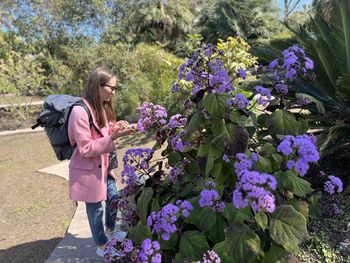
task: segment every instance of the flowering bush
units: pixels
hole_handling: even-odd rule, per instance
[[[297,249],[299,244],[308,238],[307,225],[309,200],[315,196],[310,184],[305,177],[311,165],[317,163],[320,157],[316,145],[316,137],[308,133],[307,121],[287,110],[297,102],[286,98],[293,80],[299,76],[310,80],[314,78],[312,71],[313,63],[300,47],[294,46],[283,52],[283,64],[277,58],[266,68],[258,67],[258,74],[269,76],[270,83],[256,83],[249,98],[237,92],[233,84],[233,80],[223,66],[221,59],[223,52],[212,46],[206,46],[196,52],[180,67],[179,78],[190,82],[192,86],[184,103],[183,113],[168,117],[165,108],[145,102],[140,109],[141,118],[137,125],[140,131],[154,131],[157,143],[153,149],[130,149],[124,158],[123,180],[127,183],[122,198],[127,198],[131,193],[135,194],[136,209],[122,201],[114,202],[114,208],[131,211],[128,220],[130,227],[127,240],[120,244],[114,243],[110,246],[121,252],[114,257],[123,262],[275,262]],[[341,180],[331,175],[323,188],[329,194],[342,191]],[[161,145],[164,159],[151,166],[150,162],[152,155]],[[234,77],[244,79],[246,73],[241,69]],[[172,92],[188,92],[175,85]]]

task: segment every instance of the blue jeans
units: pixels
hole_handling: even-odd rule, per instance
[[[99,246],[105,244],[108,240],[105,234],[102,218],[103,216],[103,211],[102,202],[98,202],[96,203],[86,203],[86,210],[90,227],[94,241]],[[107,228],[114,229],[116,223],[111,219],[111,215],[109,210],[109,206],[112,200],[118,197],[118,194],[116,186],[115,179],[108,174],[107,183],[107,197],[105,211],[105,222]]]

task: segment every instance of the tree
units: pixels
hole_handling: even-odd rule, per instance
[[[236,36],[244,38],[246,40],[252,40],[260,38],[267,38],[278,31],[280,26],[278,20],[277,9],[272,0],[264,0],[260,1],[256,0],[246,0],[242,1],[232,0],[209,0],[202,8],[197,26],[200,30],[206,42],[216,43],[219,38],[224,39],[230,36]]]
[[[183,40],[187,33],[191,33],[192,24],[194,17],[193,11],[187,1],[183,0],[176,1],[172,0],[166,1],[162,0],[144,1],[138,1],[134,0],[127,3],[120,1],[114,5],[114,22],[117,24],[111,24],[110,33],[114,33],[118,35],[118,38],[113,41],[120,39],[136,44],[140,42],[145,42],[147,43],[156,42],[171,49],[173,49],[179,41]],[[108,39],[109,35],[104,34],[103,39]]]
[[[59,0],[50,1],[46,0],[38,1],[31,1],[16,0],[12,1],[2,1],[1,6],[0,17],[3,24],[9,21],[18,35],[28,43],[36,44],[36,48],[42,50],[47,49],[51,55],[54,53],[56,48],[63,44],[69,44],[72,38],[98,36],[103,29],[107,16],[108,10],[104,0],[92,0],[88,1],[70,0]]]

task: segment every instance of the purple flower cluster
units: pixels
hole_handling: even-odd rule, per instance
[[[116,220],[123,220],[126,222],[131,225],[134,222],[136,213],[136,204],[133,202],[131,202],[125,198],[121,197],[112,200],[109,208],[111,213],[112,219],[115,223]],[[118,211],[122,212],[120,213],[121,217],[117,217]]]
[[[340,178],[339,178],[335,176],[329,176],[328,179],[329,179],[324,185],[324,190],[331,195],[332,195],[336,192],[340,193],[341,192],[343,191],[343,184]]]
[[[233,203],[235,207],[239,209],[246,207],[250,203],[251,207],[255,213],[265,211],[272,213],[275,209],[275,197],[268,189],[275,190],[277,185],[275,177],[271,175],[267,174],[260,174],[259,172],[246,170],[242,173],[240,178],[236,186],[235,190],[233,194]]]
[[[208,250],[203,256],[203,257],[202,261],[198,261],[195,263],[221,263],[221,259],[220,258],[215,252],[216,251],[210,250]]]
[[[191,203],[185,200],[186,201],[179,200],[177,202],[176,200],[176,205],[178,206],[183,217],[188,218],[193,209],[193,207]]]
[[[286,165],[288,170],[294,169],[300,176],[304,176],[307,172],[309,168],[309,163],[316,162],[320,159],[319,153],[315,145],[316,144],[316,140],[315,136],[311,135],[299,135],[295,137],[289,135],[284,137],[284,138],[277,147],[277,151],[282,153],[283,155],[291,157],[293,159],[288,161]],[[294,154],[295,158],[293,158]]]
[[[287,94],[288,94],[288,85],[285,85],[287,84],[281,82],[277,82],[275,85],[275,89],[277,93],[283,96]]]
[[[231,83],[231,79],[228,73],[224,68],[224,63],[218,58],[223,54],[214,46],[210,45],[206,45],[203,49],[195,51],[191,58],[187,59],[186,63],[182,64],[180,67],[178,78],[193,82],[193,87],[194,87],[191,93],[193,95],[197,94],[197,91],[204,90],[210,93],[221,93],[225,92],[229,93],[235,89]],[[245,72],[242,70],[238,73],[243,77]],[[178,89],[173,87],[173,91],[178,91]]]
[[[218,212],[223,212],[225,208],[225,204],[224,202],[220,202],[218,201],[219,197],[219,195],[217,191],[212,189],[211,190],[207,189],[201,190],[199,202],[200,207],[210,207],[214,210]]]
[[[229,98],[226,103],[229,105],[232,105],[237,106],[238,109],[245,109],[249,106],[250,102],[244,95],[240,94],[236,94],[235,97],[235,99]]]
[[[107,243],[104,250],[104,257],[103,259],[105,263],[118,262],[136,262],[138,251],[138,249],[134,247],[133,243],[130,239],[126,239],[121,243],[118,239],[117,237],[112,237]]]
[[[149,174],[153,172],[153,168],[149,168],[149,162],[153,156],[154,150],[147,148],[137,148],[133,149],[128,149],[125,154],[123,158],[123,162],[124,166],[123,170],[121,173],[121,182],[127,186],[123,190],[123,195],[126,195],[136,187],[140,185],[138,180],[145,174]]]
[[[302,97],[302,96],[298,98],[296,102],[298,104],[302,106],[307,105],[311,103],[311,100],[305,97]]]
[[[267,89],[261,86],[256,86],[255,89],[257,93],[258,91],[259,96],[257,102],[260,105],[266,106],[271,99],[272,98],[270,90]]]
[[[256,153],[252,153],[251,157],[250,158],[244,153],[237,153],[236,156],[236,160],[234,164],[235,171],[239,178],[244,171],[249,170],[252,168],[254,162],[256,162],[259,160],[259,156]]]
[[[163,240],[169,240],[172,233],[177,232],[177,227],[176,222],[180,214],[185,217],[189,216],[193,208],[191,204],[187,201],[177,200],[176,205],[172,204],[168,204],[163,207],[159,212],[152,212],[149,216],[147,220],[147,224],[151,229],[152,233],[157,233],[155,234],[160,235]]]
[[[241,69],[238,70],[237,75],[238,76],[243,79],[246,79],[247,75],[246,71],[245,70],[241,68]]]
[[[172,167],[169,172],[170,178],[171,181],[174,182],[178,181],[183,175],[183,174],[182,170],[177,167]]]
[[[187,141],[182,138],[183,136],[184,138],[184,132],[182,131],[174,137],[171,141],[171,145],[173,149],[177,151],[182,152],[186,151],[192,145]]]
[[[135,247],[133,243],[130,239],[126,239],[121,244],[116,237],[114,237],[108,241],[105,248],[104,263],[118,262],[122,262],[148,263],[148,262],[155,263],[162,263],[162,256],[160,253],[160,245],[158,241],[153,241],[148,238],[143,241],[140,248]]]
[[[306,76],[308,71],[313,70],[314,66],[313,62],[310,58],[305,55],[305,51],[297,45],[293,45],[287,49],[282,52],[284,59],[283,57],[284,62],[282,66],[279,66],[279,60],[277,59],[273,60],[269,65],[269,69],[274,71],[274,76],[275,74],[276,81],[280,81],[280,77],[278,72],[279,68],[285,70],[285,76],[287,80],[293,80],[299,73],[303,76]]]
[[[178,114],[171,116],[168,124],[169,129],[170,128],[174,128],[181,127],[185,126],[187,122],[187,118],[183,117],[181,114]]]
[[[137,125],[137,129],[142,132],[144,132],[154,125],[155,124],[156,124],[161,127],[162,126],[166,124],[166,122],[167,112],[165,108],[159,105],[154,105],[153,103],[149,102],[144,102],[140,108],[138,109],[140,113],[141,117],[138,122]]]
[[[158,241],[152,241],[152,240],[148,238],[144,240],[139,251],[139,254],[137,259],[137,263],[149,263],[147,262],[156,263],[161,263],[162,261],[162,257],[160,253],[159,254],[160,246],[160,245]]]

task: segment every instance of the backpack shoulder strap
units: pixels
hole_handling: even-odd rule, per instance
[[[88,107],[83,100],[78,100],[80,101],[75,102],[72,107],[76,106],[80,106],[84,108],[88,114],[89,122],[90,127],[94,127],[96,131],[99,135],[102,134],[99,129],[94,123],[92,117],[91,113]]]

